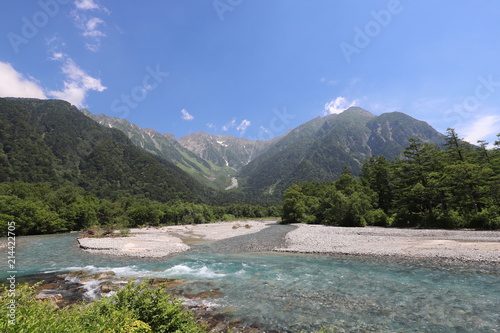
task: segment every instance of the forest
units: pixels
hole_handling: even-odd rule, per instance
[[[389,160],[382,156],[374,156],[364,161],[359,178],[354,178],[347,167],[340,178],[333,182],[304,182],[294,184],[285,191],[283,206],[283,221],[287,223],[313,223],[338,226],[349,226],[356,227],[369,225],[422,228],[457,228],[496,229],[500,228],[500,134],[492,149],[487,149],[488,143],[481,141],[476,145],[472,145],[460,139],[454,129],[448,129],[445,142],[442,146],[422,142],[417,139],[410,139],[408,145],[397,160]]]
[[[202,223],[218,221],[225,221],[240,218],[259,218],[273,216],[279,216],[281,212],[281,206],[266,206],[243,204],[238,203],[222,206],[200,204],[178,200],[166,202],[161,202],[138,196],[123,196],[116,198],[99,198],[72,184],[58,186],[47,182],[41,183],[12,182],[14,183],[0,183],[0,229],[5,234],[8,230],[7,226],[10,221],[16,221],[16,235],[24,235],[43,234],[85,230],[91,228],[96,227],[108,230],[124,229],[133,227]]]
[[[500,229],[500,136],[492,149],[487,149],[487,143],[481,141],[477,147],[460,140],[453,129],[447,131],[446,142],[442,147],[434,144],[424,143],[417,139],[410,139],[409,144],[397,160],[389,160],[382,156],[368,158],[362,166],[360,177],[354,178],[347,166],[339,179],[333,182],[303,182],[292,185],[284,193],[282,205],[258,205],[236,200],[232,204],[222,205],[199,203],[177,199],[166,201],[158,201],[139,195],[127,194],[99,197],[85,189],[69,182],[40,182],[30,183],[18,181],[0,183],[0,230],[6,231],[9,221],[16,221],[17,235],[42,234],[84,230],[95,227],[111,230],[132,227],[203,223],[241,218],[258,218],[281,215],[284,223],[314,223],[338,226],[365,226],[369,225],[403,227],[432,228],[463,228]]]

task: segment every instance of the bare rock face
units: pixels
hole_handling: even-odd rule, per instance
[[[178,142],[185,148],[193,152],[198,156],[215,164],[221,167],[227,166],[238,169],[247,164],[266,151],[277,140],[258,141],[221,135],[212,135],[200,132],[190,134],[179,139]]]

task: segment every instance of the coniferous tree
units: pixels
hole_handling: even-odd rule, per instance
[[[360,178],[363,184],[376,193],[378,206],[387,214],[393,209],[392,205],[394,198],[394,192],[393,177],[390,162],[382,155],[376,157],[373,156],[366,160],[362,167]]]

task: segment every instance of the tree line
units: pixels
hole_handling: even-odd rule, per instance
[[[333,182],[305,182],[292,185],[284,192],[283,213],[283,221],[290,223],[315,223],[340,226],[363,226],[370,225],[427,228],[467,228],[496,229],[500,228],[500,133],[492,149],[487,149],[488,143],[479,140],[478,145],[472,145],[460,139],[454,129],[448,129],[444,145],[440,146],[422,142],[418,139],[411,139],[399,158],[395,160],[388,160],[383,156],[371,157],[364,162],[359,178],[355,179],[346,168],[338,180]]]
[[[104,228],[127,228],[131,227],[205,223],[243,218],[258,218],[281,215],[281,206],[270,206],[252,205],[241,203],[219,206],[200,204],[178,200],[163,203],[143,197],[131,196],[123,196],[116,198],[107,198],[101,199],[79,187],[72,184],[58,186],[48,182],[38,183],[14,182],[10,183],[0,183],[0,233],[3,237],[7,232],[9,221],[16,221],[16,235],[42,234],[84,230],[96,226]]]

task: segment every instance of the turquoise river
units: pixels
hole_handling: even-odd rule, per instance
[[[184,279],[190,281],[183,286],[184,292],[195,293],[217,288],[221,292],[217,298],[203,300],[216,311],[252,323],[259,323],[283,332],[311,332],[323,326],[334,327],[336,332],[500,332],[500,276],[498,266],[478,265],[443,265],[439,263],[397,260],[393,259],[288,254],[276,253],[203,253],[189,252],[160,259],[128,258],[90,254],[78,249],[76,238],[78,234],[53,235],[17,237],[16,266],[18,279],[32,274],[84,270],[91,272],[114,271],[117,276],[142,278],[157,277]],[[6,258],[0,265],[2,281],[6,280],[8,271]]]

